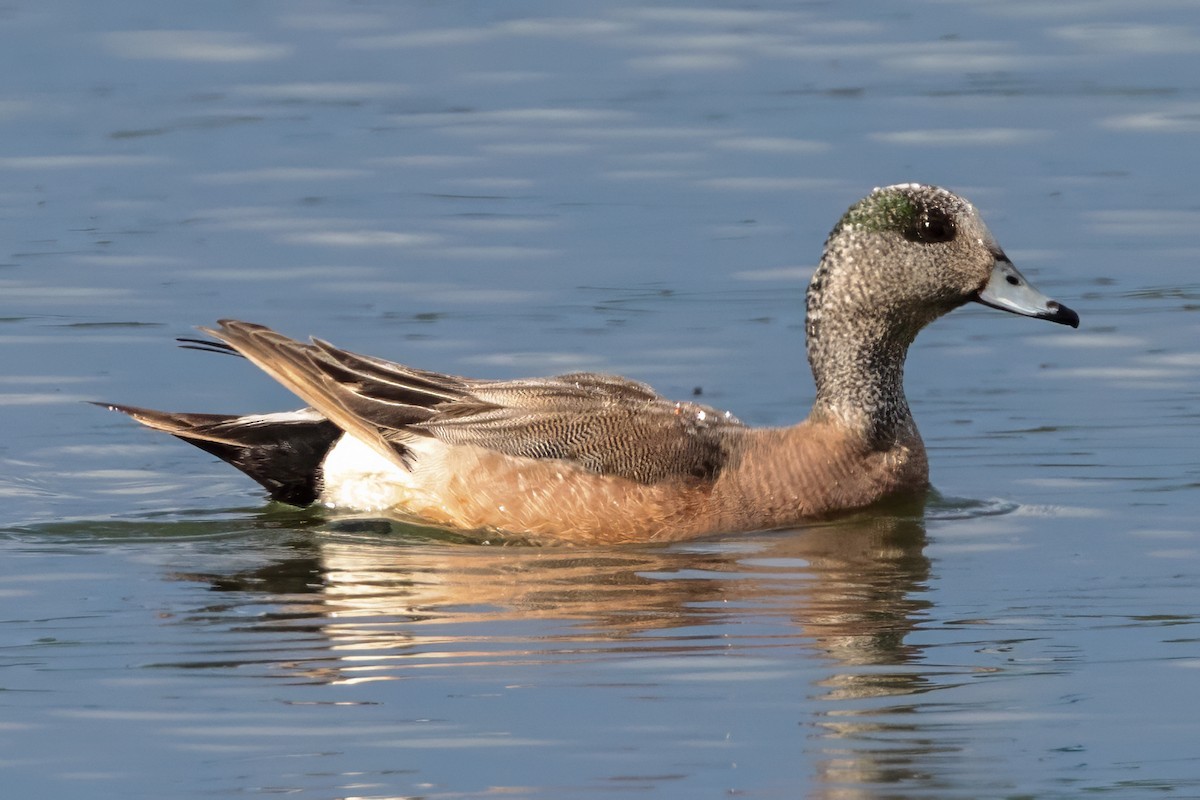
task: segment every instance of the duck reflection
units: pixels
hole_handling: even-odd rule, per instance
[[[287,632],[298,649],[283,667],[294,680],[346,684],[415,677],[413,670],[516,663],[529,664],[608,658],[620,652],[677,656],[729,651],[731,622],[767,623],[767,633],[734,641],[743,650],[792,647],[797,656],[821,659],[820,679],[806,689],[813,713],[801,723],[818,734],[802,738],[815,759],[816,784],[840,798],[872,783],[891,784],[896,752],[876,747],[880,735],[914,736],[906,697],[930,688],[930,676],[919,664],[920,648],[905,641],[930,605],[923,595],[930,572],[922,507],[895,507],[787,532],[673,546],[594,549],[483,546],[429,531],[397,530],[394,524],[354,521],[325,525],[291,544],[293,556],[235,574],[198,576],[217,591],[243,594],[231,607],[245,606],[245,593],[268,596],[270,611],[250,631]]]
[[[927,604],[921,596],[929,570],[921,508],[899,507],[888,513],[861,514],[791,532],[667,547],[559,548],[480,546],[450,535],[368,520],[335,522],[290,545],[296,555],[233,574],[183,576],[207,581],[215,591],[269,593],[283,606],[264,620],[264,626],[319,633],[331,657],[311,678],[324,681],[360,680],[369,676],[394,677],[397,670],[454,657],[445,647],[459,639],[481,641],[478,624],[550,620],[559,624],[540,628],[524,647],[549,656],[556,642],[577,645],[585,641],[626,642],[640,652],[658,644],[694,650],[705,646],[705,636],[680,639],[678,629],[717,623],[743,615],[786,619],[796,641],[846,666],[905,664],[918,654],[904,639]],[[912,680],[869,670],[837,676],[824,688],[831,698],[895,692]]]

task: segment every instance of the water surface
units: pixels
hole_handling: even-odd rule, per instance
[[[0,94],[0,395],[5,435],[0,446],[0,773],[13,795],[64,797],[696,797],[940,798],[1200,795],[1195,716],[1200,676],[1197,418],[1200,221],[1194,187],[1200,14],[1185,2],[1040,3],[691,4],[277,2],[176,5],[125,0],[118,3],[11,3],[0,20],[9,78]],[[585,369],[621,372],[683,399],[694,393],[754,424],[788,424],[805,414],[813,394],[802,352],[803,286],[838,215],[872,186],[913,179],[943,184],[972,198],[1013,260],[1039,287],[1082,313],[1078,332],[971,307],[923,332],[907,365],[908,394],[928,446],[937,493],[930,500],[794,530],[659,547],[522,548],[269,506],[249,481],[197,451],[80,402],[97,399],[192,411],[261,411],[295,407],[294,398],[239,360],[177,350],[172,339],[228,315],[430,368],[491,378]]]

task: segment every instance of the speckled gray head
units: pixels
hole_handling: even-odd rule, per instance
[[[832,230],[807,294],[808,353],[818,385],[818,405],[871,409],[877,398],[903,397],[900,387],[905,353],[920,329],[948,311],[973,301],[1014,313],[1078,327],[1077,313],[1040,293],[1015,269],[970,202],[944,189],[920,184],[902,184],[877,189],[851,207]],[[901,418],[907,414],[905,407],[893,409]]]
[[[942,188],[918,184],[900,184],[877,189],[851,207],[831,232],[822,261],[810,284],[808,298],[810,332],[834,311],[844,320],[862,315],[892,322],[900,333],[911,335],[937,317],[971,300],[1014,313],[1077,327],[1080,319],[1074,311],[1044,296],[1029,284],[1006,256],[970,202]]]

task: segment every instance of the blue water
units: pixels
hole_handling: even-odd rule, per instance
[[[0,779],[12,797],[591,797],[1036,798],[1199,796],[1200,572],[1198,421],[1200,214],[1194,165],[1200,127],[1200,10],[1185,2],[756,4],[260,2],[17,2],[0,12],[6,79],[0,89],[0,498]],[[630,375],[682,399],[694,393],[754,424],[789,424],[806,414],[813,392],[803,355],[803,289],[831,224],[870,187],[911,179],[947,185],[973,200],[1012,259],[1041,289],[1081,312],[1078,332],[971,307],[924,331],[908,361],[907,392],[929,449],[936,495],[930,502],[788,531],[661,547],[580,549],[484,546],[420,530],[334,520],[265,503],[254,484],[203,454],[80,401],[104,400],[188,411],[264,411],[296,407],[297,401],[242,361],[180,350],[172,339],[228,315],[436,370],[495,378],[594,368]]]

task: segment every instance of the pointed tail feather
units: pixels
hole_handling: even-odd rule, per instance
[[[293,412],[247,416],[165,412],[120,404],[94,403],[100,406],[126,414],[146,426],[175,436],[221,459],[242,471],[265,488],[273,500],[299,506],[311,504],[319,496],[321,463],[342,433],[334,424],[311,409]]]
[[[182,349],[190,349],[205,352],[209,352],[240,357],[240,354],[230,346],[223,342],[191,337],[177,337],[176,340]]]

